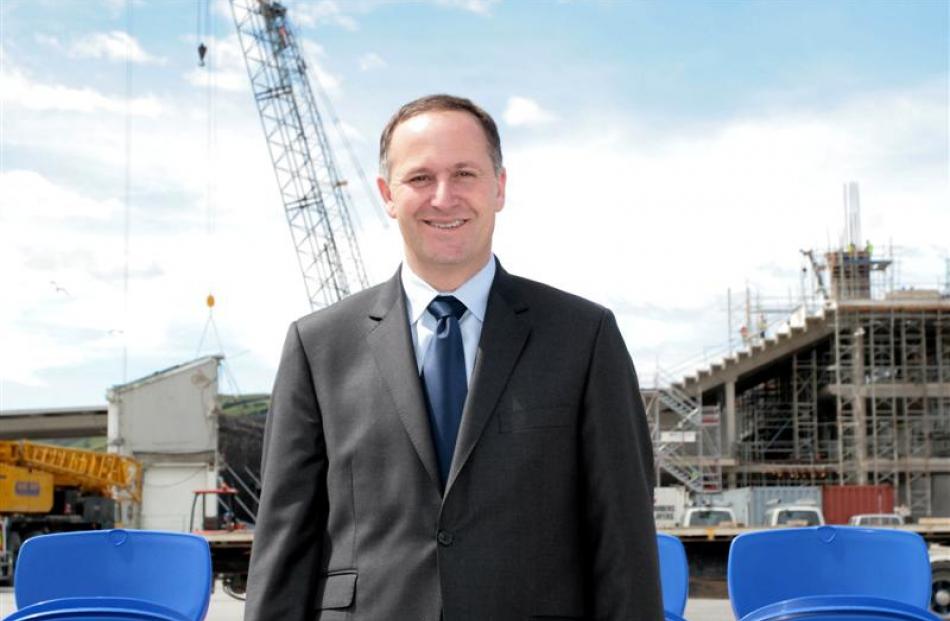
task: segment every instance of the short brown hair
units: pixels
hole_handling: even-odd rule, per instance
[[[379,160],[379,175],[388,180],[390,171],[388,157],[392,136],[397,126],[408,119],[427,112],[461,111],[471,114],[481,125],[489,146],[489,153],[496,175],[502,171],[502,155],[500,138],[496,123],[488,113],[468,99],[445,94],[433,94],[416,99],[402,106],[389,120],[380,137]]]

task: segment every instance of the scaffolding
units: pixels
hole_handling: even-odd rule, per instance
[[[700,470],[716,464],[716,474],[728,487],[754,485],[889,485],[895,489],[895,502],[914,517],[934,516],[936,499],[950,494],[950,297],[936,290],[894,290],[885,273],[892,259],[874,259],[871,247],[859,251],[852,246],[824,255],[824,264],[812,262],[830,276],[830,293],[824,304],[796,325],[791,325],[671,384],[674,394],[689,395],[698,409],[676,419],[673,428],[662,389],[652,401],[651,423],[667,430],[690,428],[698,439],[688,447],[670,445],[678,436],[657,431],[660,481],[683,482],[666,464],[693,464]],[[720,435],[715,442],[700,434],[696,412],[708,409],[722,415],[709,430]]]
[[[879,303],[843,302],[835,310],[837,326],[835,344],[838,382],[830,389],[835,395],[840,428],[838,469],[841,483],[893,485],[900,503],[908,507],[912,515],[930,515],[933,507],[933,474],[946,468],[946,460],[950,459],[950,314],[950,300],[937,298],[930,303],[924,300],[902,300],[898,298]]]

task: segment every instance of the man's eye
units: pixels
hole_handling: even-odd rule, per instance
[[[426,175],[415,175],[408,178],[408,182],[412,184],[420,184],[428,181],[429,177]]]
[[[457,176],[464,177],[475,177],[476,173],[474,171],[468,170],[460,170],[456,172]]]

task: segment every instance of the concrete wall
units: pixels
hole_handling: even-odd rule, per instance
[[[217,444],[216,416],[218,359],[211,357],[182,365],[112,389],[109,393],[109,443],[125,454],[148,453],[180,453],[215,452]]]
[[[111,389],[108,393],[108,437],[110,450],[139,459],[143,465],[143,499],[139,507],[122,507],[122,520],[135,527],[153,530],[187,531],[191,520],[191,508],[195,490],[216,487],[218,418],[217,380],[220,357],[208,357],[176,366]],[[215,496],[208,498],[207,516],[216,516]],[[203,520],[196,514],[194,527],[201,528]]]
[[[149,465],[144,471],[143,499],[138,520],[138,527],[149,530],[159,530],[188,532],[194,491],[215,486],[215,474],[212,467],[205,463],[176,463],[166,464],[158,463]],[[202,529],[200,502],[195,510],[195,529]],[[210,516],[215,515],[216,508],[212,503],[216,501],[213,496],[209,498],[209,506],[205,513]]]

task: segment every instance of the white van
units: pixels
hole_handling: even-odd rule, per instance
[[[824,525],[825,521],[821,509],[816,506],[801,504],[794,505],[781,505],[773,507],[767,510],[765,516],[765,525],[773,527],[779,526],[786,527],[803,527]]]
[[[849,520],[849,526],[878,527],[894,527],[904,525],[904,518],[900,515],[892,513],[885,513],[881,514],[860,514],[852,516]]]

